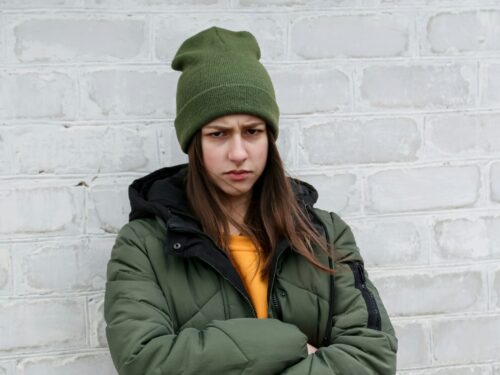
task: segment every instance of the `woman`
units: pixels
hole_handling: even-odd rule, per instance
[[[368,278],[351,230],[339,216],[313,207],[317,199],[316,190],[307,183],[286,177],[275,143],[278,132],[279,111],[270,77],[260,62],[260,49],[252,34],[212,27],[189,38],[181,46],[172,62],[173,69],[182,71],[177,88],[176,134],[182,149],[189,155],[189,163],[159,170],[133,182],[129,190],[131,206],[130,221],[119,232],[108,266],[105,302],[106,333],[113,361],[120,374],[384,374],[395,374],[397,343],[393,328],[377,291]]]

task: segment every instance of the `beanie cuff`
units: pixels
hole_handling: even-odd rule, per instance
[[[276,139],[278,135],[279,109],[274,97],[266,91],[259,87],[246,84],[225,84],[219,86],[213,87],[193,97],[180,111],[177,115],[175,121],[175,126],[178,138],[180,142],[182,150],[187,153],[191,141],[196,132],[209,122],[219,117],[231,114],[242,113],[255,115],[263,119],[274,135]]]

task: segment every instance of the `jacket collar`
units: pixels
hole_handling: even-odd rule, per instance
[[[189,208],[185,192],[185,181],[187,173],[188,164],[181,164],[175,166],[162,168],[134,181],[129,187],[129,197],[131,208],[129,216],[130,221],[140,218],[155,216],[159,216],[166,222],[170,219],[170,215],[174,213],[190,219],[197,222],[197,220]],[[314,187],[307,183],[298,179],[290,178],[292,189],[298,202],[305,208],[310,208],[316,203],[318,196],[317,192]]]
[[[196,256],[204,257],[207,253],[199,254],[199,246],[193,246],[194,238],[205,240],[205,244],[210,243],[214,249],[218,249],[213,240],[203,233],[199,221],[191,211],[187,202],[185,191],[185,186],[188,164],[182,164],[174,166],[162,168],[134,181],[129,187],[129,195],[131,210],[129,217],[130,221],[141,218],[158,216],[164,221],[170,234],[167,240],[166,251],[171,254],[186,257]],[[314,187],[307,183],[298,179],[290,178],[292,189],[299,204],[305,209],[307,214],[311,215],[312,208],[318,198],[318,194]],[[290,246],[286,240],[280,239],[275,253],[277,258]],[[227,259],[226,255],[220,251],[211,251],[211,256],[217,257],[221,254]],[[313,220],[320,234],[323,230],[322,226]]]
[[[165,222],[168,234],[166,239],[165,250],[167,254],[183,257],[196,257],[207,263],[232,284],[248,301],[250,308],[253,308],[240,277],[230,260],[224,252],[220,251],[211,238],[202,232],[199,222],[190,210],[185,193],[185,182],[188,165],[182,164],[177,166],[162,168],[134,181],[129,188],[129,195],[131,210],[129,217],[130,221],[141,218],[158,216]],[[296,179],[290,178],[293,191],[297,200],[306,211],[311,215],[311,209],[317,199],[318,195],[315,189],[305,182]],[[270,275],[270,280],[274,279],[274,271],[281,254],[290,247],[286,240],[280,239],[272,261],[272,271]],[[272,290],[268,289],[268,301]],[[322,230],[321,226],[317,229]]]

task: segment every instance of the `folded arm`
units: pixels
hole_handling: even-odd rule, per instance
[[[158,284],[144,245],[135,232],[132,225],[128,224],[122,228],[117,238],[108,267],[104,309],[107,326],[106,331],[109,347],[114,364],[120,375],[203,374],[241,374],[244,368],[247,375],[254,374],[278,373],[301,360],[307,356],[307,338],[296,326],[273,319],[266,320],[247,318],[213,321],[202,329],[186,328],[175,333],[175,325],[167,302]]]
[[[334,318],[330,345],[320,348],[305,359],[287,369],[283,374],[292,375],[312,374],[316,375],[327,374],[350,375],[391,375],[396,373],[397,340],[386,310],[376,289],[370,280],[364,268],[363,261],[351,230],[347,224],[337,215],[331,213],[334,225],[335,279],[333,314]]]

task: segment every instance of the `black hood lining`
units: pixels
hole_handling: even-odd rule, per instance
[[[189,216],[193,216],[189,208],[185,192],[185,181],[187,173],[188,164],[180,164],[175,166],[162,168],[155,171],[141,178],[134,180],[128,190],[131,209],[129,216],[129,221],[141,218],[156,216],[162,217],[165,221],[168,219],[170,210],[178,213],[182,213]],[[298,202],[304,207],[312,207],[316,202],[318,198],[318,194],[315,188],[306,182],[293,178],[289,178],[291,183],[292,189]]]

